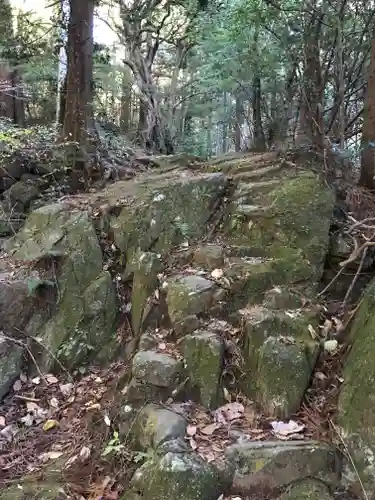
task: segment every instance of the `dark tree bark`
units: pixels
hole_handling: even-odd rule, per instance
[[[65,109],[62,132],[62,140],[76,143],[78,148],[70,163],[74,187],[80,188],[83,180],[87,182],[90,141],[89,131],[93,129],[92,125],[93,65],[93,20],[94,4],[93,0],[70,0],[70,18],[68,28],[68,56]]]
[[[123,74],[122,89],[121,101],[120,124],[120,128],[124,133],[128,133],[130,128],[131,121],[132,95],[131,84],[128,69],[126,69]]]
[[[374,175],[375,173],[375,37],[372,41],[371,59],[368,71],[367,90],[365,99],[362,135],[362,146],[361,169],[359,184],[364,187],[372,190],[375,189]]]
[[[262,152],[266,150],[266,144],[264,132],[262,123],[261,106],[261,80],[259,76],[255,74],[253,81],[253,87],[252,106],[253,116],[254,136],[253,145],[251,149],[254,151]]]
[[[244,119],[244,112],[243,99],[239,92],[236,96],[235,111],[236,118],[235,122],[234,133],[235,151],[240,152],[241,148],[242,128]]]
[[[323,149],[324,132],[323,121],[323,101],[324,89],[321,64],[320,55],[320,40],[322,21],[323,15],[316,9],[310,21],[306,27],[304,38],[304,64],[301,93],[301,102],[299,116],[299,126],[296,141],[296,145],[301,146],[308,145]]]

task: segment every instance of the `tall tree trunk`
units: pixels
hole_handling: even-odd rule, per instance
[[[375,37],[372,41],[372,45],[370,65],[368,70],[367,91],[365,99],[362,135],[362,145],[361,170],[359,184],[364,187],[372,190],[375,189],[374,174],[375,176]]]
[[[139,112],[138,116],[137,135],[137,140],[139,144],[142,148],[146,146],[147,134],[147,106],[145,102],[140,98],[139,99]]]
[[[223,93],[223,101],[224,115],[222,123],[222,127],[221,148],[221,152],[225,154],[228,150],[228,122],[227,118],[228,106],[228,94],[225,90]]]
[[[61,46],[59,52],[57,83],[56,108],[56,127],[62,126],[65,112],[66,90],[67,76],[67,33],[64,27],[67,19],[69,19],[70,11],[69,0],[60,0],[59,12],[60,22],[60,36]]]
[[[212,110],[210,110],[208,115],[206,132],[207,152],[207,156],[209,159],[212,155],[212,121],[213,123],[212,116]]]
[[[265,136],[263,129],[261,111],[261,80],[259,75],[255,75],[253,81],[252,109],[253,113],[253,124],[254,130],[253,147],[250,149],[261,152],[266,150]]]
[[[235,132],[234,137],[235,147],[235,151],[241,151],[242,128],[244,119],[244,111],[242,95],[238,92],[236,96],[235,105],[235,114],[236,118],[235,123]]]
[[[324,134],[323,117],[323,95],[324,91],[320,57],[320,37],[322,18],[322,14],[315,10],[310,21],[306,27],[304,38],[304,65],[301,89],[301,101],[299,117],[299,126],[296,141],[297,146],[314,146],[319,149],[323,149]]]
[[[131,78],[130,73],[128,68],[124,68],[123,72],[122,85],[121,103],[120,118],[120,129],[125,133],[129,132],[131,121],[131,107],[132,89]]]
[[[88,177],[89,131],[92,127],[92,91],[93,69],[93,18],[94,4],[93,0],[70,0],[70,16],[68,30],[68,47],[66,105],[61,140],[77,143],[78,147],[77,153],[71,160],[73,182],[75,188],[80,188],[82,177],[87,183]]]

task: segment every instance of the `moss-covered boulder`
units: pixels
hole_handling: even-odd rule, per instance
[[[165,353],[161,353],[149,350],[150,351],[139,351],[134,357],[132,367],[132,373],[134,378],[143,383],[166,388],[173,387],[179,380],[183,371],[183,366],[181,361],[172,355]]]
[[[69,500],[69,494],[65,491],[66,482],[63,478],[61,470],[63,465],[67,458],[54,460],[35,474],[28,474],[16,480],[18,481],[11,481],[9,485],[0,489],[0,500]]]
[[[225,454],[227,458],[236,468],[232,488],[232,492],[252,499],[271,498],[278,492],[295,483],[307,479],[314,479],[322,482],[333,488],[339,484],[339,458],[333,448],[320,442],[292,441],[287,442],[273,441],[265,442],[252,442],[231,445],[226,450]]]
[[[131,313],[133,332],[138,335],[143,325],[143,316],[147,301],[158,286],[158,274],[162,272],[163,268],[163,265],[158,255],[152,252],[145,252],[139,251],[134,254],[129,271],[133,273],[132,296],[131,302],[132,306]]]
[[[10,206],[15,206],[17,210],[21,212],[28,209],[30,205],[30,203],[38,197],[40,193],[40,189],[34,184],[22,181],[19,181],[14,184],[6,191],[3,193],[4,199],[8,202]]]
[[[334,194],[317,175],[310,171],[303,171],[294,177],[287,176],[281,179],[277,187],[262,195],[257,195],[256,185],[246,198],[238,200],[235,193],[231,213],[227,220],[226,231],[232,243],[251,246],[261,256],[275,258],[275,270],[278,278],[276,284],[289,283],[304,280],[317,281],[321,276],[329,242],[329,230],[334,204]]]
[[[54,361],[50,354],[59,358],[71,368],[89,360],[93,353],[97,353],[108,343],[112,343],[115,335],[115,326],[117,315],[116,295],[110,274],[106,271],[102,271],[103,266],[101,249],[91,220],[86,212],[70,210],[63,204],[56,204],[37,209],[30,215],[21,231],[6,242],[5,249],[14,263],[19,261],[34,264],[42,261],[55,282],[57,301],[54,314],[49,318],[45,318],[33,333],[40,337],[45,347],[41,353],[41,365],[49,369]],[[35,330],[34,324],[31,320],[32,330]]]
[[[74,314],[67,316],[67,309],[62,309],[46,324],[43,339],[53,341],[56,329],[65,336],[57,351],[58,358],[68,367],[73,367],[85,365],[91,360],[106,362],[115,356],[117,348],[115,329],[118,311],[117,300],[111,276],[108,271],[103,271],[96,280],[89,284],[83,293],[79,311],[75,309]]]
[[[288,310],[301,308],[303,304],[303,299],[300,294],[292,291],[286,287],[282,287],[276,286],[271,289],[267,291],[264,295],[263,305],[269,309],[284,310]]]
[[[121,194],[123,207],[119,215],[112,218],[110,223],[114,236],[116,245],[124,252],[129,260],[139,247],[143,252],[152,250],[163,255],[167,255],[171,248],[183,242],[197,240],[206,234],[207,230],[206,224],[211,218],[217,202],[223,196],[228,182],[223,174],[211,174],[191,176],[186,173],[149,176],[144,182],[140,181],[133,184],[125,183]],[[120,186],[116,186],[116,195]]]
[[[167,498],[185,500],[216,500],[228,489],[228,478],[222,475],[218,469],[205,461],[197,455],[193,453],[177,453],[169,452],[161,457],[155,457],[148,461],[137,470],[132,480],[133,487],[135,491],[140,492],[143,498],[149,500],[164,500]]]
[[[194,261],[197,266],[200,267],[211,270],[221,268],[224,266],[224,250],[220,245],[212,244],[207,245],[200,245],[194,253]]]
[[[375,348],[375,281],[373,281],[364,292],[361,303],[350,330],[351,349],[345,362],[343,374],[344,382],[340,394],[338,404],[338,422],[341,428],[341,434],[355,467],[348,460],[344,472],[344,479],[360,494],[361,490],[361,480],[370,498],[374,490],[375,478]]]
[[[291,486],[276,500],[333,500],[334,497],[330,494],[330,491],[328,487],[319,481],[309,480],[309,479],[297,484]]]
[[[312,339],[309,330],[309,325],[317,327],[318,319],[315,312],[298,310],[290,311],[274,311],[260,306],[256,306],[245,311],[245,326],[243,340],[244,376],[241,385],[244,392],[250,397],[262,404],[267,413],[275,417],[286,418],[292,415],[298,408],[308,385],[315,363],[319,347],[318,343]]]
[[[7,393],[15,379],[19,376],[24,362],[24,351],[22,347],[4,338],[0,332],[0,401]]]
[[[21,482],[3,489],[0,493],[0,500],[68,500],[69,496],[63,491],[63,485],[53,481],[49,482],[47,481],[38,481],[36,478],[31,481]]]
[[[169,279],[167,283],[167,303],[169,316],[173,325],[182,322],[188,315],[197,315],[203,313],[207,313],[214,304],[223,297],[222,290],[217,286],[215,282],[198,275],[188,275],[184,276],[179,276]]]
[[[224,357],[224,341],[219,335],[214,332],[206,331],[198,331],[192,335],[188,335],[181,341],[181,349],[186,363],[186,367],[190,377],[191,384],[197,391],[200,402],[207,408],[214,409],[218,406],[222,399],[220,392],[220,381],[222,373]]]
[[[179,438],[184,439],[186,431],[187,423],[184,417],[170,409],[164,408],[154,404],[148,404],[137,413],[136,419],[132,433],[143,450],[147,450],[150,448],[156,449],[163,444],[169,441]]]
[[[233,257],[227,259],[224,271],[224,280],[229,283],[230,291],[230,297],[229,304],[231,311],[248,304],[255,304],[261,302],[264,296],[265,291],[269,289],[274,283],[278,281],[277,275],[274,268],[274,261],[271,259],[244,257]]]

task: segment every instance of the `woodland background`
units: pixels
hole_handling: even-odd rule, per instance
[[[371,189],[375,187],[373,179],[375,134],[375,45],[374,32],[375,2],[366,0],[136,0],[45,0],[46,12],[33,12],[33,2],[16,7],[7,0],[0,0],[0,23],[1,93],[0,114],[23,126],[53,127],[59,137],[80,144],[81,151],[86,151],[87,134],[98,122],[110,137],[125,136],[129,142],[149,151],[168,154],[184,151],[195,155],[212,156],[230,151],[284,149],[292,145],[332,150],[362,166],[360,184]],[[114,34],[114,44],[98,43],[93,37],[94,21],[101,20],[96,29],[105,26]]]

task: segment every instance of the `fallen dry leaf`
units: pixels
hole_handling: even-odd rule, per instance
[[[58,426],[59,424],[58,420],[50,419],[43,424],[43,430],[47,432],[48,431]]]
[[[192,425],[188,425],[187,428],[187,435],[190,436],[194,436],[196,434],[197,430],[197,426]]]
[[[61,384],[60,383],[59,388],[61,392],[65,397],[69,397],[70,396],[72,392],[74,387],[73,383],[68,383],[66,384]]]
[[[85,446],[80,450],[80,457],[82,460],[86,460],[90,457],[91,453],[91,451],[89,447]]]
[[[56,409],[59,407],[59,403],[57,399],[58,398],[53,397],[52,399],[51,397],[50,403],[51,407],[52,407]]]
[[[299,424],[293,420],[289,420],[289,422],[287,423],[279,421],[272,421],[271,424],[274,433],[280,437],[287,437],[293,434],[295,434],[301,432],[305,429],[305,425],[303,424]]]
[[[5,417],[4,416],[0,416],[0,425],[1,427],[5,427],[6,423]]]
[[[58,383],[58,379],[54,376],[52,375],[48,375],[47,377],[46,375],[46,379],[48,383],[48,384],[52,385]]]
[[[21,380],[16,380],[13,385],[13,389],[15,392],[19,392],[22,388],[22,384]]]
[[[196,441],[192,438],[190,438],[189,441],[190,445],[192,449],[193,450],[195,451],[198,447],[198,445]]]
[[[235,420],[243,417],[244,411],[244,406],[240,403],[236,402],[232,402],[218,408],[214,413],[218,423],[226,424]]]
[[[216,423],[214,423],[209,425],[208,425],[201,429],[200,430],[201,433],[207,436],[211,436],[215,431],[221,427],[221,425]]]
[[[63,455],[63,452],[55,451],[51,451],[49,452],[45,452],[39,455],[39,459],[45,462],[49,460],[53,460],[57,459]]]
[[[32,412],[33,411],[37,411],[39,407],[39,405],[37,403],[28,401],[27,403],[26,401],[26,406],[27,410]]]

